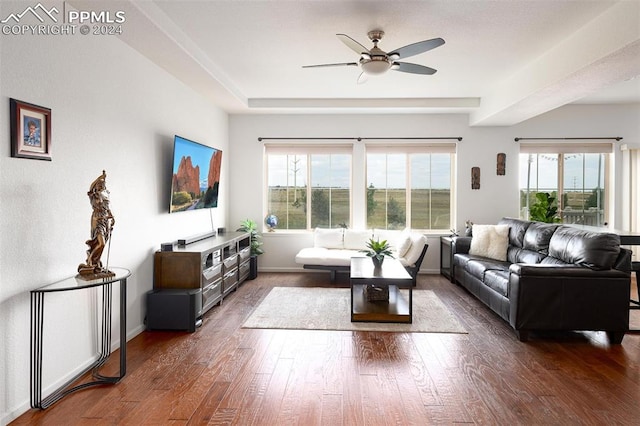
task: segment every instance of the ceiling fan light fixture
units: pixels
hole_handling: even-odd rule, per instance
[[[399,71],[405,73],[424,75],[431,75],[437,72],[436,69],[412,63],[402,62],[397,62],[398,60],[417,55],[428,51],[438,47],[445,43],[442,38],[436,38],[413,43],[387,53],[378,47],[378,44],[384,35],[384,31],[380,30],[373,30],[368,33],[369,39],[373,42],[373,46],[370,50],[352,38],[345,34],[335,34],[347,47],[359,55],[358,62],[313,65],[302,67],[305,68],[347,66],[359,66],[362,71],[358,80],[359,84],[364,83],[368,76],[380,75],[385,73],[390,70]]]
[[[369,75],[379,75],[384,73],[389,70],[391,65],[388,61],[380,60],[372,60],[370,61],[362,61],[361,65],[363,72]]]

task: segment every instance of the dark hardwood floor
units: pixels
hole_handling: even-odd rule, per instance
[[[345,425],[410,425],[466,423],[491,424],[543,424],[640,425],[640,334],[626,335],[622,345],[609,346],[603,332],[533,334],[529,343],[519,343],[511,327],[459,287],[436,275],[419,275],[419,289],[433,289],[460,321],[470,334],[443,334],[241,329],[243,322],[273,286],[331,286],[328,273],[261,273],[258,279],[248,282],[205,316],[203,326],[194,333],[172,332],[144,332],[128,343],[128,375],[116,386],[93,388],[70,395],[46,411],[30,410],[11,424],[74,425],[130,424]],[[114,373],[118,353],[114,353],[105,371]],[[640,328],[640,310],[632,312],[635,328]],[[339,276],[337,285],[347,286],[349,277]]]

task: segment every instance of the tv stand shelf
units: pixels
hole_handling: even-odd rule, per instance
[[[196,305],[202,307],[194,313],[199,318],[214,306],[222,301],[224,297],[234,290],[248,277],[250,258],[250,234],[245,232],[231,232],[206,238],[184,245],[174,244],[171,251],[157,251],[154,256],[154,291],[173,290],[190,290],[197,289],[201,290],[201,303]]]

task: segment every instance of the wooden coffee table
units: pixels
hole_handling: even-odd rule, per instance
[[[412,323],[412,278],[401,263],[396,259],[386,257],[382,265],[378,270],[374,269],[372,260],[368,257],[352,257],[350,268],[351,300],[351,322],[379,322]],[[364,287],[371,284],[379,287],[388,286],[389,292],[389,301],[368,301],[364,294]],[[400,291],[401,287],[408,287],[408,300]]]

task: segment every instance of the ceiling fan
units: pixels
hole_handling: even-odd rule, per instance
[[[441,38],[435,38],[414,43],[391,51],[387,53],[380,49],[377,45],[384,35],[384,31],[378,30],[368,31],[368,37],[374,44],[373,48],[368,49],[352,38],[344,34],[336,34],[339,39],[348,47],[360,55],[358,62],[337,63],[329,64],[307,65],[302,68],[345,66],[358,66],[363,70],[358,79],[358,83],[362,83],[366,82],[369,75],[378,75],[386,73],[390,69],[402,72],[427,75],[431,75],[437,72],[435,69],[417,64],[396,61],[425,52],[440,46],[446,42]]]

